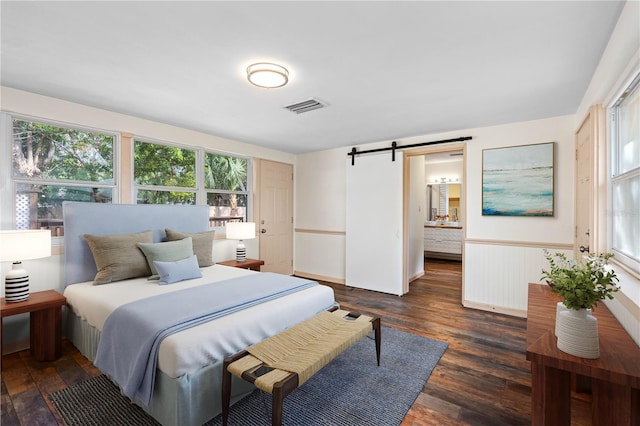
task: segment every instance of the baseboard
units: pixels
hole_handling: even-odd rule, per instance
[[[525,310],[497,306],[465,300],[462,303],[465,308],[469,308],[492,312],[518,317],[525,318],[527,317],[527,311]]]
[[[301,277],[318,281],[322,281],[345,285],[345,279],[343,279],[308,273],[300,271],[294,271],[293,275]]]
[[[409,281],[410,283],[424,276],[424,271],[422,271],[417,274],[409,279]]]

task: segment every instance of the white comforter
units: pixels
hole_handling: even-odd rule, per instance
[[[174,378],[195,370],[224,358],[285,329],[326,309],[334,303],[334,294],[330,287],[320,285],[271,301],[267,302],[172,335],[163,340],[160,346],[158,357],[158,368],[169,376]],[[117,307],[146,297],[215,282],[225,285],[222,281],[239,276],[259,273],[252,271],[219,265],[202,268],[203,277],[170,285],[158,285],[158,281],[150,281],[145,278],[140,278],[96,286],[89,282],[70,285],[63,291],[69,306],[74,313],[94,327],[101,331],[107,317]]]

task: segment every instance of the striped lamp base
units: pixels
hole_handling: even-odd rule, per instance
[[[239,262],[245,262],[246,260],[246,248],[242,240],[239,240],[238,247],[237,245],[236,252],[236,261]]]
[[[13,269],[8,272],[5,279],[5,302],[18,302],[26,300],[29,298],[29,277],[27,271],[21,268],[21,262],[13,262]]]

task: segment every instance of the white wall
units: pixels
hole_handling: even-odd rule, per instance
[[[616,89],[621,85],[633,68],[637,69],[640,58],[640,1],[627,1],[594,74],[586,92],[577,111],[575,127],[578,128],[592,105],[599,104],[605,105]]]
[[[414,156],[409,158],[410,166],[409,214],[409,229],[408,268],[407,270],[409,279],[415,279],[424,275],[424,223],[426,219],[426,192],[425,177],[424,156]]]
[[[295,183],[295,201],[294,268],[295,272],[322,279],[344,283],[346,270],[345,234],[346,220],[345,204],[346,200],[346,169],[344,165],[347,149],[338,149],[299,155],[296,160]]]
[[[474,137],[467,144],[464,188],[467,199],[465,212],[467,245],[473,244],[475,252],[493,251],[496,245],[507,247],[519,261],[525,261],[532,248],[542,254],[542,247],[564,248],[573,246],[573,136],[575,117],[570,115],[541,120],[416,137],[398,141],[400,145],[465,136]],[[554,217],[483,217],[481,206],[482,149],[537,143],[556,142],[556,212]],[[298,156],[296,198],[297,206],[306,206],[297,210],[296,228],[312,228],[319,232],[323,230],[342,231],[345,212],[344,193],[344,159],[350,147]],[[518,282],[512,282],[513,274],[503,274],[501,278],[491,271],[505,271],[514,266],[503,263],[499,257],[488,256],[481,271],[469,269],[465,263],[464,280],[465,302],[469,306],[521,315],[526,311],[526,290],[528,282],[540,280],[537,273],[520,276]],[[344,275],[331,264],[325,264],[316,257],[318,251],[344,255],[344,236],[302,233],[296,232],[297,241],[304,239],[304,244],[296,245],[295,262],[296,271],[330,278],[338,283],[344,280]],[[329,177],[333,191],[325,192],[326,184],[320,179],[309,178],[318,174]],[[321,203],[331,205],[333,222],[322,214]],[[390,141],[358,147],[364,149],[390,145]],[[308,271],[303,269],[310,264],[315,269]],[[537,262],[532,270],[539,271]]]
[[[50,120],[54,120],[77,125],[88,126],[109,131],[124,132],[155,139],[198,147],[210,148],[223,153],[242,155],[294,164],[295,156],[291,154],[191,130],[153,121],[78,104],[14,89],[2,86],[0,90],[0,107],[3,112],[12,112]]]
[[[573,245],[573,237],[574,204],[573,195],[574,163],[574,116],[563,116],[549,119],[532,121],[472,130],[474,139],[467,144],[466,180],[465,184],[467,208],[466,214],[467,239],[476,240],[491,240],[562,243]],[[485,149],[540,143],[555,142],[555,167],[554,171],[555,187],[555,212],[553,217],[520,217],[482,216],[482,154]]]
[[[42,119],[55,121],[115,132],[123,132],[169,142],[207,148],[220,152],[294,164],[296,159],[294,155],[173,126],[56,99],[1,86],[0,108],[3,112],[14,113]],[[48,289],[63,291],[63,255],[57,254],[49,258],[24,262],[24,267],[31,273],[30,288],[32,292]],[[13,192],[10,180],[6,178],[6,173],[0,182],[0,222],[2,229],[10,229],[13,225]],[[28,336],[28,316],[5,318],[3,338],[4,342],[17,342],[18,348]],[[214,260],[219,261],[235,258],[236,242],[218,239],[214,242]],[[1,168],[11,168],[11,135],[3,135],[0,139]],[[247,256],[258,258],[258,239],[246,240]],[[10,263],[4,261],[0,266],[0,276],[4,276],[11,267]],[[13,349],[9,344],[5,349]],[[4,285],[1,292],[4,296]]]
[[[463,169],[463,163],[461,159],[458,161],[453,161],[438,163],[430,163],[425,165],[425,172],[426,174],[425,179],[427,183],[437,183],[433,181],[435,180],[439,182],[442,177],[454,179],[458,179],[458,183],[462,183]]]
[[[474,140],[467,145],[466,180],[466,228],[463,303],[467,306],[522,316],[526,316],[528,282],[539,282],[541,268],[540,257],[531,256],[532,252],[542,253],[542,248],[569,249],[573,246],[574,200],[573,191],[574,183],[574,162],[573,115],[481,129],[474,134]],[[555,142],[554,195],[554,217],[507,217],[482,215],[482,153],[483,149],[540,143]]]

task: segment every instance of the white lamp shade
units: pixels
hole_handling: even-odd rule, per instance
[[[9,261],[13,262],[47,257],[51,256],[51,234],[50,230],[10,230],[8,231],[0,231],[0,261]]]
[[[226,222],[226,238],[229,239],[241,240],[252,239],[256,237],[255,230],[255,222]]]

